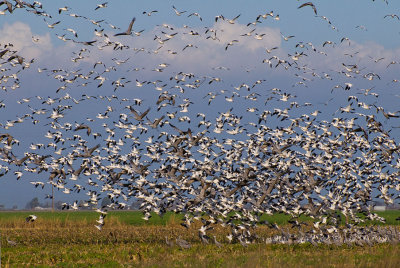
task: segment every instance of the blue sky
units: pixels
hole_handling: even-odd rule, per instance
[[[186,93],[196,104],[192,114],[206,110],[211,116],[230,109],[233,104],[222,101],[218,107],[203,106],[203,98],[210,91],[227,90],[226,97],[230,97],[232,88],[244,82],[249,84],[261,79],[267,79],[268,88],[281,88],[298,96],[299,100],[322,104],[334,97],[331,107],[317,106],[316,109],[325,109],[327,116],[335,113],[340,106],[346,104],[348,95],[356,93],[336,90],[331,94],[332,87],[350,82],[354,84],[353,91],[374,86],[380,95],[379,103],[391,110],[398,110],[398,83],[392,83],[392,79],[400,79],[398,64],[388,65],[392,61],[399,61],[400,43],[400,20],[384,15],[395,14],[400,10],[400,1],[391,1],[387,4],[381,0],[327,1],[313,1],[320,17],[315,16],[311,7],[298,8],[304,1],[109,1],[108,6],[95,11],[95,7],[104,1],[42,1],[43,9],[53,17],[45,18],[49,24],[62,21],[51,30],[42,18],[24,10],[16,10],[11,14],[0,16],[0,45],[11,42],[26,60],[35,59],[30,68],[23,70],[19,73],[20,87],[14,90],[0,91],[0,99],[6,104],[6,108],[0,110],[0,119],[2,124],[30,111],[28,106],[39,108],[43,100],[34,99],[36,95],[55,98],[68,94],[77,99],[83,94],[106,95],[116,94],[121,98],[139,98],[150,103],[159,92],[153,91],[154,85],[143,86],[144,92],[135,86],[135,80],[148,81],[163,80],[156,85],[170,84],[169,78],[180,71],[192,72],[201,77],[221,77],[222,83],[204,84],[201,91]],[[68,85],[66,90],[55,91],[62,85],[52,74],[38,73],[37,68],[76,70],[88,74],[99,59],[107,66],[116,66],[117,71],[105,73],[106,81],[104,86],[97,88],[98,81],[91,78],[87,87],[78,86],[79,82]],[[0,203],[10,207],[15,204],[21,208],[35,196],[43,197],[45,193],[34,189],[29,182],[36,179],[23,177],[17,181],[12,171],[0,178]],[[297,51],[307,53],[307,58],[300,61],[320,76],[326,73],[332,76],[333,80],[314,79],[311,75],[292,70],[286,71],[282,68],[270,68],[261,61],[275,55],[285,59]],[[90,47],[68,41],[63,43],[56,35],[74,38],[68,28],[76,30],[78,35],[77,41],[95,41],[94,29],[103,30],[111,39],[128,45],[132,48],[149,50],[151,54],[129,50],[115,51],[108,49],[98,49],[97,45]],[[9,129],[0,129],[0,133],[10,132],[22,142],[15,150],[22,155],[29,144],[45,141],[43,137],[45,126],[33,126],[24,123]],[[70,112],[68,121],[82,122],[102,112],[111,104],[118,106],[121,113],[125,109],[116,101],[102,103],[90,100]],[[348,78],[343,75],[343,63],[350,65],[357,64],[361,70],[379,74],[383,79],[371,81]],[[133,31],[145,30],[139,36],[112,37],[116,33],[125,31],[132,17],[136,17]],[[161,31],[178,34],[160,49],[158,53],[153,52],[161,45],[154,40],[154,36],[162,36]],[[220,41],[212,42],[206,40],[205,27],[217,29]],[[254,26],[245,26],[259,15],[271,12],[275,15]],[[111,83],[121,77],[132,82],[114,92]],[[311,42],[318,50],[327,54],[312,53],[309,49],[296,48],[296,44]],[[215,23],[214,16],[222,15],[228,20],[240,15],[234,24],[223,22]],[[85,59],[75,62],[70,61],[82,47],[91,50],[83,52]],[[265,34],[261,41],[252,37],[241,36],[254,29],[254,34]],[[152,72],[161,62],[169,65],[163,73]],[[32,98],[31,102],[19,105],[16,101],[24,98]],[[179,17],[174,13],[173,5],[180,11],[188,11]],[[89,20],[105,20],[96,28]],[[187,18],[192,12],[199,12],[203,21],[194,16]],[[58,9],[67,5],[70,9],[58,15]],[[276,46],[280,47],[270,55],[264,51]],[[160,29],[161,24],[169,24],[174,30]],[[303,80],[294,74],[304,77],[307,87],[296,84]],[[200,37],[187,35],[190,30],[200,33]],[[73,13],[89,18],[74,18],[67,15]],[[182,49],[189,43],[193,44],[199,48]],[[141,13],[152,10],[159,11],[149,16]],[[240,40],[225,50],[230,40]],[[168,55],[168,50],[179,52],[177,56]],[[129,64],[117,64],[118,60],[127,60]],[[60,199],[66,200],[71,198],[59,193]],[[323,46],[325,41],[331,41],[336,44]],[[235,102],[235,109],[246,103]],[[294,37],[286,41],[280,35]],[[145,68],[137,72],[130,71],[135,68]],[[152,108],[151,115],[157,117],[156,111]],[[230,71],[214,68],[224,66]],[[107,23],[121,28],[112,29]],[[350,41],[340,42],[346,36]],[[32,37],[39,38],[38,42],[32,41]],[[255,89],[262,93],[263,89]]]
[[[130,4],[126,1],[117,1],[109,2],[108,8],[94,10],[99,1],[88,1],[83,3],[79,1],[42,1],[45,10],[54,15],[54,21],[67,18],[57,14],[58,8],[66,6],[70,7],[70,13],[81,14],[96,20],[105,19],[111,23],[125,29],[133,15],[139,18],[135,24],[139,28],[149,29],[154,23],[166,22],[177,25],[187,24],[192,26],[212,24],[215,16],[221,14],[228,18],[232,18],[239,14],[242,14],[238,22],[247,23],[255,19],[258,14],[273,11],[281,16],[278,26],[284,32],[299,33],[304,39],[317,41],[333,34],[327,35],[327,25],[313,16],[312,8],[306,7],[300,10],[296,8],[304,1],[245,1],[190,1],[155,1],[137,2]],[[388,5],[381,1],[364,1],[360,0],[348,1],[340,0],[335,2],[323,1],[315,2],[319,15],[328,17],[339,30],[339,35],[349,35],[357,42],[375,41],[387,47],[397,47],[399,41],[387,32],[398,33],[396,29],[397,19],[383,18],[384,15],[393,14],[400,8],[400,4],[393,0]],[[17,10],[14,14],[0,17],[1,24],[23,21],[31,25],[34,32],[39,34],[48,32],[48,28],[41,22],[42,18],[29,14],[22,10]],[[188,18],[184,16],[196,11],[202,16],[204,23],[195,18]],[[186,10],[187,12],[181,16],[175,16],[172,5],[181,11]],[[141,14],[142,11],[159,10],[150,17]],[[79,20],[71,20],[69,26],[79,27]],[[360,31],[354,27],[361,25],[367,26],[368,31]],[[89,32],[87,27],[82,27],[83,32]]]

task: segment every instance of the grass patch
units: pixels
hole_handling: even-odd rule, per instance
[[[81,241],[90,241],[90,243],[80,242],[61,243],[53,239],[44,239],[39,233],[28,235],[31,237],[29,241],[19,241],[19,245],[15,247],[3,247],[2,261],[3,265],[15,267],[26,266],[55,266],[59,267],[84,266],[119,267],[125,266],[144,267],[276,267],[385,267],[400,267],[400,246],[388,244],[377,245],[370,247],[329,246],[323,245],[314,248],[308,244],[300,245],[276,245],[252,244],[245,248],[238,244],[226,244],[219,248],[212,244],[204,245],[197,241],[192,241],[192,248],[183,250],[176,246],[168,247],[157,234],[173,233],[178,231],[166,227],[160,231],[149,227],[138,227],[130,226],[131,230],[119,229],[109,229],[101,234],[96,234],[100,237],[98,242],[94,239],[95,234],[90,231],[80,232],[77,236],[87,237]],[[117,239],[107,241],[106,236],[109,231],[115,232]],[[68,235],[56,231],[52,236],[62,236],[65,241]],[[121,239],[129,231],[133,232],[128,239]],[[184,233],[184,238],[190,240],[190,235]],[[19,237],[29,236],[23,233]]]
[[[99,213],[92,211],[57,211],[53,212],[45,211],[0,211],[0,227],[6,227],[14,224],[16,226],[23,224],[25,225],[24,219],[30,214],[34,214],[38,216],[38,220],[43,222],[68,225],[69,224],[75,224],[86,225],[94,223],[99,216]],[[165,213],[162,218],[154,212],[148,222],[143,219],[143,214],[139,211],[109,211],[107,215],[107,220],[116,223],[127,225],[141,226],[146,225],[161,225],[165,226],[172,223],[178,224],[183,217],[183,215],[170,212]],[[376,212],[379,216],[386,218],[386,223],[374,222],[370,221],[365,224],[393,225],[400,225],[400,221],[395,219],[400,217],[400,210],[388,210]],[[273,215],[269,215],[265,214],[260,217],[260,221],[267,221],[271,223],[275,223],[279,225],[286,225],[291,218],[291,216],[281,213],[277,213]],[[309,222],[315,221],[311,218],[303,215],[299,219],[300,221]]]
[[[303,267],[307,266],[334,267],[400,267],[400,245],[381,244],[368,247],[321,245],[315,247],[308,243],[293,245],[254,244],[244,247],[239,244],[228,244],[227,236],[228,230],[218,226],[210,232],[210,236],[216,235],[218,241],[225,243],[219,248],[211,243],[207,245],[201,244],[196,232],[201,223],[194,223],[190,231],[179,225],[181,216],[170,212],[161,218],[154,215],[147,224],[142,218],[141,212],[125,211],[111,211],[106,218],[106,224],[100,232],[93,225],[99,214],[94,212],[80,211],[78,212],[0,212],[0,226],[2,251],[1,260],[4,267],[40,266],[45,267],[51,266],[64,267],[95,266],[108,267],[137,266],[142,267],[238,267]],[[165,242],[165,235],[172,241],[179,236],[193,244],[191,249],[184,250],[176,246],[168,247]],[[265,220],[283,225],[288,221],[288,216],[280,214],[271,216],[265,216]],[[256,229],[256,233],[261,237],[267,237],[272,235],[274,231],[262,226]],[[387,218],[389,223],[398,216],[398,212],[387,211],[378,213]],[[38,215],[38,220],[31,224],[26,223],[24,218],[30,214]],[[15,247],[8,245],[7,238],[18,243]]]
[[[53,225],[65,227],[72,226],[86,226],[95,224],[95,222],[99,217],[99,213],[92,211],[57,211],[53,212],[45,211],[14,211],[10,212],[0,212],[0,227],[6,227],[23,228],[27,226],[25,219],[28,215],[34,214],[39,217],[34,224],[45,223],[48,225]],[[112,222],[114,224],[139,226],[150,225],[166,225],[172,222],[178,223],[183,217],[182,215],[171,212],[167,212],[162,218],[154,212],[148,222],[143,219],[143,214],[139,211],[109,211],[106,218],[108,222]]]

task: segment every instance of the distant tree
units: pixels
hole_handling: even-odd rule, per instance
[[[63,206],[61,205],[65,202],[60,201],[56,201],[55,204],[55,209],[57,210],[61,210]]]
[[[45,203],[40,204],[41,207],[46,208],[50,208],[51,207],[51,203],[47,202]]]
[[[104,198],[103,198],[101,203],[101,207],[105,207],[111,204],[112,203],[110,198],[108,196]]]
[[[89,206],[85,206],[84,204],[86,203],[82,200],[81,199],[78,203],[78,206],[83,210],[89,210],[92,208]]]
[[[142,201],[137,199],[136,200],[132,202],[130,209],[133,210],[139,210],[142,203]]]
[[[26,209],[32,209],[36,207],[40,206],[40,203],[37,197],[34,197],[31,201],[26,204]]]
[[[0,210],[4,210],[5,208],[6,207],[2,204],[0,204]]]
[[[12,208],[12,210],[17,210],[18,208],[18,206],[17,205],[13,205]]]

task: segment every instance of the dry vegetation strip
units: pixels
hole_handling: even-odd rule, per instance
[[[315,247],[309,244],[295,245],[277,245],[255,244],[244,247],[239,244],[227,244],[226,235],[228,231],[219,227],[211,231],[210,235],[216,235],[218,240],[225,243],[220,248],[213,244],[205,245],[201,244],[197,235],[196,226],[190,232],[183,228],[175,218],[171,217],[165,225],[150,225],[134,226],[111,217],[101,232],[96,229],[92,221],[78,220],[43,219],[28,225],[24,220],[0,220],[0,231],[2,235],[2,263],[4,267],[39,266],[89,266],[116,267],[121,266],[190,267],[231,267],[235,266],[254,267],[298,267],[302,266],[335,267],[400,267],[400,245],[383,244],[370,247],[340,246],[327,245]],[[176,246],[167,246],[165,242],[165,235],[172,240],[180,236],[193,244],[192,248],[184,250]],[[262,238],[273,234],[269,228],[259,228],[258,233]],[[6,238],[17,242],[17,246],[8,245]]]

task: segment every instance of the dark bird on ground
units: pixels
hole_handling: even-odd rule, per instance
[[[9,246],[10,245],[12,247],[17,246],[17,242],[13,241],[14,240],[9,240],[8,236],[6,239]]]
[[[187,249],[191,248],[191,244],[187,241],[181,238],[182,237],[177,237],[179,238],[176,238],[176,244],[182,248],[183,249]]]
[[[167,236],[165,236],[165,241],[168,246],[172,247],[174,244],[173,242],[168,240]]]

